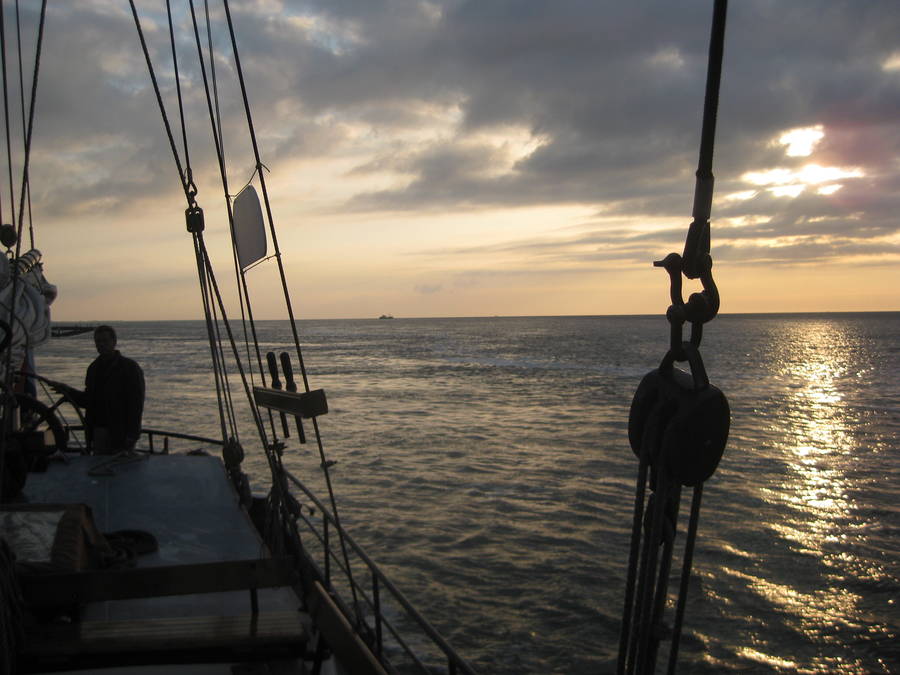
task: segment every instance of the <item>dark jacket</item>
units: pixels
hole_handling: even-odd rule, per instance
[[[117,350],[109,356],[98,356],[89,366],[86,375],[84,392],[79,392],[75,402],[86,409],[85,423],[87,439],[91,441],[93,437],[93,430],[99,426],[109,429],[111,443],[118,448],[132,448],[139,437],[140,433],[145,391],[143,372],[135,361],[123,356]]]

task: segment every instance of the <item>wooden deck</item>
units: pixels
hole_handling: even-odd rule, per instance
[[[99,531],[140,530],[154,534],[160,550],[137,558],[135,568],[44,575],[23,580],[23,591],[32,607],[81,606],[78,621],[30,623],[22,666],[30,672],[118,667],[158,664],[246,663],[274,660],[280,662],[279,672],[304,672],[301,658],[306,650],[309,619],[292,587],[295,583],[293,560],[271,559],[227,479],[221,461],[211,456],[161,455],[115,465],[101,476],[94,469],[108,457],[76,457],[67,464],[53,464],[45,474],[30,474],[24,493],[29,503],[84,503],[90,507]]]
[[[42,624],[30,632],[22,661],[26,669],[85,668],[100,668],[114,666],[181,663],[227,663],[303,657],[307,633],[299,612],[275,612],[240,616],[188,617],[118,621],[89,621]]]

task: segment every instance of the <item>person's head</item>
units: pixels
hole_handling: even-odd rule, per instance
[[[111,326],[105,325],[100,325],[95,328],[94,333],[94,338],[96,349],[100,355],[108,355],[115,351],[117,341],[117,337],[115,331]]]

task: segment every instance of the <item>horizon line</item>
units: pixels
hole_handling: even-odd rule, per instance
[[[640,314],[573,314],[499,315],[412,316],[391,316],[388,320],[377,316],[314,318],[295,318],[297,322],[312,321],[371,321],[394,320],[440,320],[463,319],[521,319],[556,318],[666,318],[665,313],[642,313]],[[825,311],[786,311],[764,312],[719,312],[715,318],[729,317],[768,316],[795,316],[885,314],[900,313],[900,308],[889,310],[847,310]],[[155,319],[91,319],[51,320],[51,324],[74,323],[98,324],[103,323],[140,323],[163,322],[205,322],[205,318],[157,318]],[[291,321],[286,316],[277,318],[256,318],[255,321]],[[238,322],[240,319],[231,319],[231,322]]]

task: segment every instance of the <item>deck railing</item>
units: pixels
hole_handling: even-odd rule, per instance
[[[149,446],[149,452],[152,454],[168,454],[169,448],[169,438],[192,441],[206,445],[212,445],[221,447],[223,444],[221,440],[214,439],[196,435],[144,428],[141,428],[141,434],[147,437]],[[65,429],[69,432],[84,432],[85,428],[84,425],[70,425],[65,425]],[[162,448],[158,448],[155,442],[157,438],[162,439]]]
[[[385,601],[390,598],[402,612],[407,622],[415,625],[428,640],[441,654],[446,663],[447,672],[451,675],[474,675],[475,671],[462,659],[431,624],[417,611],[406,597],[385,575],[357,542],[342,527],[341,531],[345,542],[365,567],[370,585],[368,589],[347,570],[341,555],[332,546],[332,531],[341,527],[330,511],[294,474],[286,472],[287,479],[315,505],[317,512],[322,514],[321,531],[306,515],[300,514],[300,518],[322,547],[322,564],[327,585],[332,586],[332,571],[334,564],[343,574],[343,582],[352,585],[371,611],[374,622],[374,650],[379,658],[383,660],[385,645],[385,631],[389,633],[392,639],[419,672],[432,675],[436,670],[424,663],[410,644],[403,638],[399,629],[385,615]]]
[[[219,446],[223,445],[223,441],[200,436],[143,428],[141,433],[148,437],[149,449],[152,454],[160,453],[163,454],[168,454],[169,446],[169,439],[172,438],[197,442]],[[161,437],[163,442],[163,449],[157,450],[154,442],[157,437]]]

